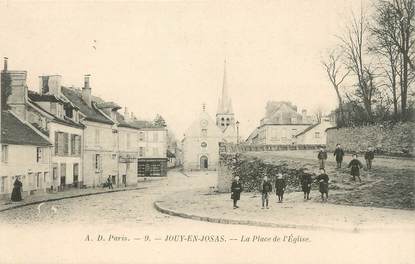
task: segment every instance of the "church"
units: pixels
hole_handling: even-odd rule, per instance
[[[206,106],[204,103],[202,110],[186,131],[182,143],[182,147],[183,155],[182,160],[184,170],[188,171],[195,170],[217,170],[219,159],[219,142],[237,143],[237,129],[232,105],[232,101],[228,94],[228,90],[226,76],[226,62],[225,62],[223,78],[222,93],[219,99],[217,111],[215,120],[210,116],[206,110]]]

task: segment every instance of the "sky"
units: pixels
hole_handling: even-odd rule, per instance
[[[318,106],[328,111],[336,107],[336,96],[319,61],[336,43],[335,35],[339,33],[350,10],[360,5],[360,0],[212,1],[169,1],[119,2],[115,1],[95,2],[24,2],[9,0],[0,0],[0,57],[9,57],[9,70],[27,70],[29,90],[38,90],[38,76],[46,74],[61,74],[63,85],[82,87],[84,74],[91,74],[92,93],[127,108],[140,119],[153,119],[157,113],[162,115],[178,139],[182,138],[184,132],[201,111],[204,102],[210,115],[214,118],[222,85],[224,61],[227,60],[227,82],[236,118],[240,123],[240,135],[246,138],[259,124],[259,120],[264,116],[266,103],[270,100],[291,100],[300,110],[306,108],[311,114]]]

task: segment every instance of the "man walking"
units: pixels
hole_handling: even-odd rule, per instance
[[[372,166],[372,161],[374,158],[374,152],[372,147],[368,147],[368,148],[365,154],[365,157],[367,170],[371,170]]]
[[[272,190],[272,186],[270,182],[268,180],[267,176],[264,176],[262,186],[262,209],[264,209],[264,204],[268,210],[269,208],[268,206],[269,202],[269,194]]]
[[[318,154],[319,165],[319,169],[324,169],[325,167],[325,161],[327,158],[327,153],[323,147],[320,147],[320,150]]]

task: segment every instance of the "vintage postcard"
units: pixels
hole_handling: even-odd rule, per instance
[[[415,0],[294,0],[254,1],[136,1],[32,1],[0,0],[1,144],[0,180],[0,263],[343,263],[415,263],[415,159],[414,154],[415,110]]]

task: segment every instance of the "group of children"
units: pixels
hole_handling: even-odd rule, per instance
[[[314,179],[319,185],[319,190],[321,194],[321,199],[323,202],[328,200],[328,188],[329,178],[325,170],[325,162],[327,158],[327,153],[322,147],[318,153],[319,167],[319,175]],[[262,201],[262,209],[266,208],[269,209],[269,195],[272,191],[272,185],[267,176],[265,176],[261,185]],[[358,160],[357,154],[353,154],[352,159],[348,165],[351,169],[350,173],[353,181],[357,178],[361,183],[360,172],[364,165]],[[304,200],[310,200],[310,193],[313,180],[310,174],[303,174],[300,178],[302,190],[304,194]],[[234,209],[239,208],[236,203],[240,198],[240,194],[242,191],[242,185],[239,180],[239,177],[235,177],[231,187],[231,198],[233,201]],[[278,198],[278,202],[282,203],[286,185],[286,183],[282,173],[278,173],[275,182],[275,191]],[[334,152],[338,169],[341,168],[344,155],[344,151],[338,143]],[[374,154],[373,149],[369,147],[365,155],[367,169],[370,170],[372,166],[372,161],[374,158]]]

